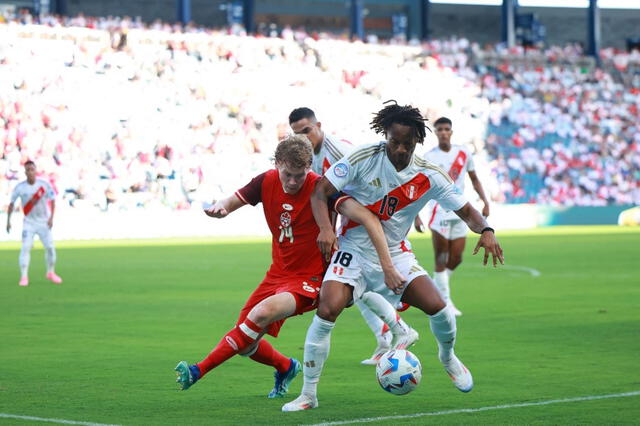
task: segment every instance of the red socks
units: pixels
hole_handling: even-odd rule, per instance
[[[273,366],[278,372],[283,373],[289,369],[291,360],[275,349],[268,341],[261,339],[258,344],[257,351],[249,357],[255,361],[266,365]]]
[[[262,330],[254,323],[247,318],[244,322],[234,328],[225,335],[209,355],[197,365],[201,373],[201,377],[233,356],[245,349],[253,343]],[[271,347],[274,352],[276,350]]]

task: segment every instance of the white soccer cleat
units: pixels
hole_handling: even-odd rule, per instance
[[[378,344],[371,357],[362,361],[361,360],[361,364],[366,365],[377,365],[381,357],[387,352],[391,349],[390,345],[384,345]]]
[[[461,361],[454,355],[449,361],[442,363],[447,373],[452,380],[456,388],[465,393],[470,392],[473,388],[473,379],[471,374]]]
[[[450,302],[450,307],[453,314],[457,317],[459,317],[463,315],[463,313],[452,303],[454,302]]]
[[[378,339],[378,343],[371,357],[360,362],[365,365],[376,365],[384,353],[385,353],[391,349],[391,344],[393,336],[390,330],[382,334]]]
[[[282,412],[291,412],[307,410],[319,407],[318,401],[316,397],[311,397],[305,394],[301,394],[298,398],[282,406]]]
[[[406,349],[413,345],[419,338],[419,333],[411,327],[407,333],[398,335],[394,335],[394,339],[391,345],[392,349]]]

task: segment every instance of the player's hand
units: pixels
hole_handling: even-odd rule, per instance
[[[414,226],[417,232],[422,233],[426,232],[425,231],[425,227],[424,224],[421,219],[419,215],[415,217]]]
[[[484,231],[481,235],[479,240],[473,252],[473,255],[477,254],[482,246],[485,250],[483,262],[483,265],[487,265],[489,254],[491,254],[493,259],[493,266],[496,267],[497,265],[497,261],[499,260],[501,264],[504,264],[504,259],[503,252],[493,232],[489,231]]]
[[[391,268],[385,269],[383,268],[384,277],[385,285],[396,294],[401,294],[406,284],[406,278],[393,266],[389,267]]]
[[[333,251],[338,250],[338,243],[337,238],[335,232],[333,228],[328,228],[324,229],[321,229],[317,239],[317,244],[326,262],[330,262]]]
[[[489,204],[487,203],[485,203],[483,208],[482,210],[482,214],[486,219],[489,216],[490,212]]]
[[[48,222],[47,223],[48,227],[51,229],[53,225],[53,218],[49,218]]]
[[[213,205],[205,209],[204,210],[205,214],[210,217],[217,218],[223,218],[227,216],[228,212],[224,207],[223,203],[221,201],[217,201],[213,203]]]
[[[7,233],[10,233],[11,227],[10,221],[9,223],[8,221],[6,227]]]

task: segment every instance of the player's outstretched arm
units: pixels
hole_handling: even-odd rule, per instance
[[[318,247],[326,261],[329,262],[333,251],[338,249],[337,239],[333,225],[329,214],[328,201],[329,197],[333,196],[338,192],[331,182],[326,177],[322,177],[316,185],[310,199],[314,218],[320,230],[317,240]]]
[[[389,289],[397,293],[401,292],[406,282],[406,278],[396,269],[392,261],[390,253],[383,229],[378,218],[371,212],[352,198],[348,198],[343,202],[338,205],[338,212],[343,215],[365,227],[378,255],[385,278],[385,283]]]
[[[11,224],[10,220],[14,207],[14,203],[10,203],[8,207],[7,216],[7,222],[6,227],[7,233],[10,233],[11,228]]]
[[[208,207],[204,209],[205,214],[211,217],[216,218],[223,218],[234,211],[246,204],[246,203],[239,198],[236,194],[234,194],[227,198],[221,200],[215,201]]]
[[[474,256],[482,246],[485,250],[483,264],[486,266],[489,254],[492,255],[494,268],[499,260],[501,264],[504,264],[504,259],[503,252],[495,236],[493,229],[489,227],[485,219],[468,201],[463,207],[455,212],[469,227],[474,232],[480,234],[480,238],[473,252]]]
[[[485,218],[489,216],[490,212],[489,204],[488,200],[485,195],[483,187],[475,171],[468,171],[474,189],[484,204],[484,206],[482,210],[482,214]]]

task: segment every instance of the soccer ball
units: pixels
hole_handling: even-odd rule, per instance
[[[377,365],[376,372],[377,379],[381,387],[386,391],[395,395],[403,395],[412,391],[417,387],[421,380],[422,374],[422,368],[420,362],[416,356],[407,350],[399,350],[391,350],[382,355]]]

